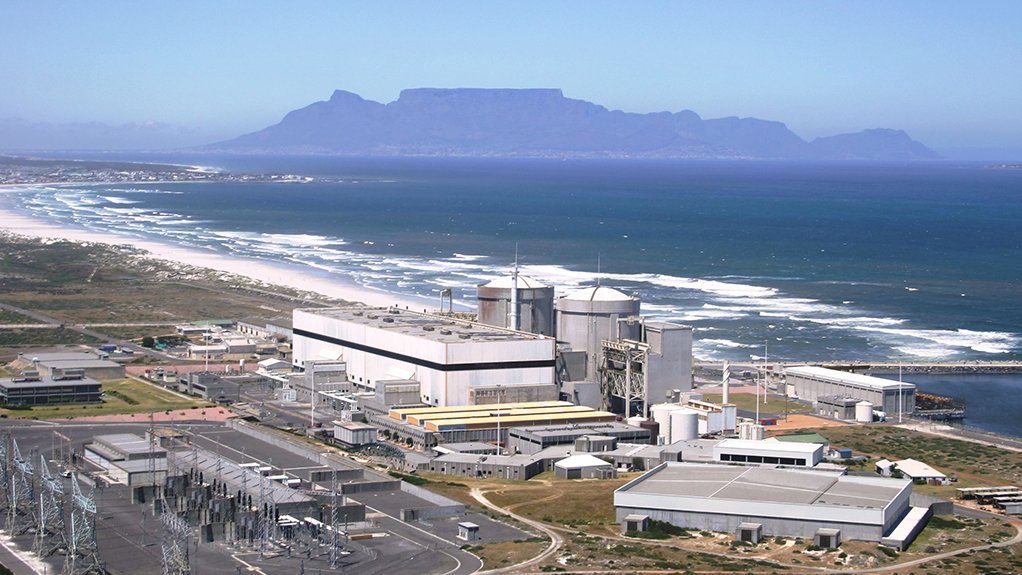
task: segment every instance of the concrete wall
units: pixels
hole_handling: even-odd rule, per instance
[[[646,322],[645,327],[645,337],[650,346],[650,351],[647,367],[647,383],[646,398],[648,405],[663,401],[670,390],[678,389],[684,392],[692,390],[692,331],[691,327],[663,322]]]
[[[719,513],[711,513],[676,511],[646,508],[616,507],[616,521],[621,522],[625,516],[635,513],[649,516],[651,520],[664,521],[688,529],[734,533],[740,523],[760,523],[763,527],[763,536],[768,537],[780,536],[785,537],[799,537],[811,539],[819,528],[840,528],[843,539],[853,539],[879,542],[883,535],[881,526],[873,525],[767,517]]]

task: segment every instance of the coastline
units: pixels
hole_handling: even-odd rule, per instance
[[[329,297],[372,306],[396,306],[417,310],[435,307],[433,302],[423,298],[374,290],[343,279],[334,280],[289,266],[252,259],[181,247],[149,239],[64,226],[20,213],[4,195],[30,190],[33,186],[5,186],[0,189],[0,231],[33,238],[96,243],[114,246],[127,246],[146,251],[149,257],[171,263],[178,263],[236,275],[267,284],[280,286],[317,293]]]

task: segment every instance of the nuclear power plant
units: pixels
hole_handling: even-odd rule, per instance
[[[648,416],[649,407],[692,387],[692,330],[689,326],[642,319],[640,296],[599,284],[574,290],[557,298],[555,287],[518,273],[517,266],[508,274],[476,286],[476,319],[465,319],[466,314],[422,313],[396,308],[297,309],[294,314],[294,365],[309,372],[318,363],[327,362],[345,368],[349,391],[376,398],[363,402],[382,415],[392,408],[418,405],[444,407],[532,401],[561,401],[628,416]]]

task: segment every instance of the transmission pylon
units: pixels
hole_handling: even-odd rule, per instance
[[[11,492],[11,467],[9,445],[11,438],[8,432],[4,432],[0,439],[0,508],[3,512],[5,518],[9,518],[9,510],[14,505],[10,498]]]
[[[166,500],[161,500],[162,507],[161,518],[168,534],[167,539],[162,545],[162,557],[163,575],[187,575],[191,574],[188,546],[191,529],[187,522],[177,514],[171,512],[166,504]]]
[[[40,455],[39,462],[40,479],[38,528],[36,534],[34,549],[40,557],[47,557],[65,546],[65,525],[63,509],[64,499],[64,491],[63,482],[51,475],[45,456]]]
[[[73,473],[71,479],[72,492],[71,505],[72,503],[70,534],[68,538],[68,551],[65,559],[63,575],[102,575],[104,571],[98,557],[98,549],[95,530],[95,522],[97,510],[93,491],[88,495],[84,494],[79,485],[77,473]]]
[[[35,507],[37,502],[34,492],[34,470],[30,460],[22,456],[16,440],[11,437],[11,457],[13,465],[13,476],[10,482],[10,500],[8,520],[8,533],[12,536],[16,536],[37,528]]]

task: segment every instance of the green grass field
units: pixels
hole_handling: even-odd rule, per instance
[[[151,385],[130,379],[102,383],[102,388],[107,397],[102,404],[89,404],[38,406],[27,410],[0,409],[0,416],[12,419],[63,419],[87,416],[133,414],[211,406],[209,402],[199,399],[187,399]]]

